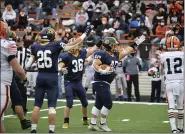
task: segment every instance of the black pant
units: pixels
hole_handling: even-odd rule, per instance
[[[158,103],[159,101],[160,103],[161,86],[161,80],[157,81],[152,81],[151,85],[152,83],[152,88],[150,101],[153,102],[154,102],[156,97]]]
[[[140,96],[139,87],[139,83],[138,74],[134,75],[130,75],[130,79],[128,80],[127,81],[127,89],[128,87],[127,91],[128,97],[128,101],[132,101],[131,94],[132,96],[132,82],[134,84],[134,88],[135,92],[136,100],[138,103],[140,100]]]
[[[26,114],[27,110],[27,89],[24,83],[21,83],[19,78],[18,77],[14,75],[15,81],[15,85],[14,83],[15,86],[12,86],[12,88],[15,88],[16,85],[17,86],[17,87],[20,92],[19,95],[17,92],[17,95],[13,94],[12,97],[15,98],[19,97],[20,98],[21,96],[22,100],[22,104],[23,110]],[[17,104],[16,103],[17,99],[12,99],[16,101],[12,101],[12,109],[15,110],[15,106],[19,105]],[[11,89],[13,90],[15,89]]]

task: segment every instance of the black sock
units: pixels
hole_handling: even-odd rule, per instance
[[[83,117],[83,121],[86,121],[87,119],[87,117]]]
[[[64,123],[69,123],[69,118],[64,118]]]

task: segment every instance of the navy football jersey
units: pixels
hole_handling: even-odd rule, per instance
[[[52,73],[57,73],[58,71],[58,57],[61,51],[61,49],[62,51],[64,47],[63,45],[64,43],[56,41],[57,42],[51,42],[46,45],[36,44],[32,45],[31,48],[31,52],[33,56],[35,56],[37,62],[38,70],[39,72]]]
[[[79,55],[77,57],[68,52],[62,53],[59,55],[59,63],[62,62],[64,63],[67,68],[68,72],[68,73],[64,75],[64,80],[67,81],[81,81],[82,79],[84,69],[84,65],[87,52],[85,49],[83,49],[79,51]]]
[[[112,56],[108,53],[105,51],[101,50],[96,52],[95,51],[94,58],[94,59],[98,59],[101,60],[102,64],[105,64],[110,66],[113,67],[113,71],[114,69],[113,73],[112,73],[108,75],[104,75],[99,73],[100,72],[95,72],[94,77],[94,81],[105,81],[109,83],[111,83],[114,79],[115,75],[116,77],[115,70],[118,63],[119,55],[119,53],[114,53],[114,56]]]

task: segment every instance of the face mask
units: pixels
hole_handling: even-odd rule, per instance
[[[82,13],[84,13],[84,10],[79,11]]]
[[[100,10],[98,9],[97,8],[96,13],[100,13]]]
[[[126,0],[125,3],[126,3],[130,2]]]
[[[116,1],[114,4],[115,6],[119,6],[119,2]]]
[[[165,25],[164,22],[161,22],[161,26],[164,26]]]
[[[102,24],[106,24],[106,21],[102,21]]]

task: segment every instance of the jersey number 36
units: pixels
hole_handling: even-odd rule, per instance
[[[38,62],[38,68],[51,68],[52,66],[52,59],[50,58],[51,54],[51,51],[50,50],[47,50],[43,51],[39,51],[37,52]]]

